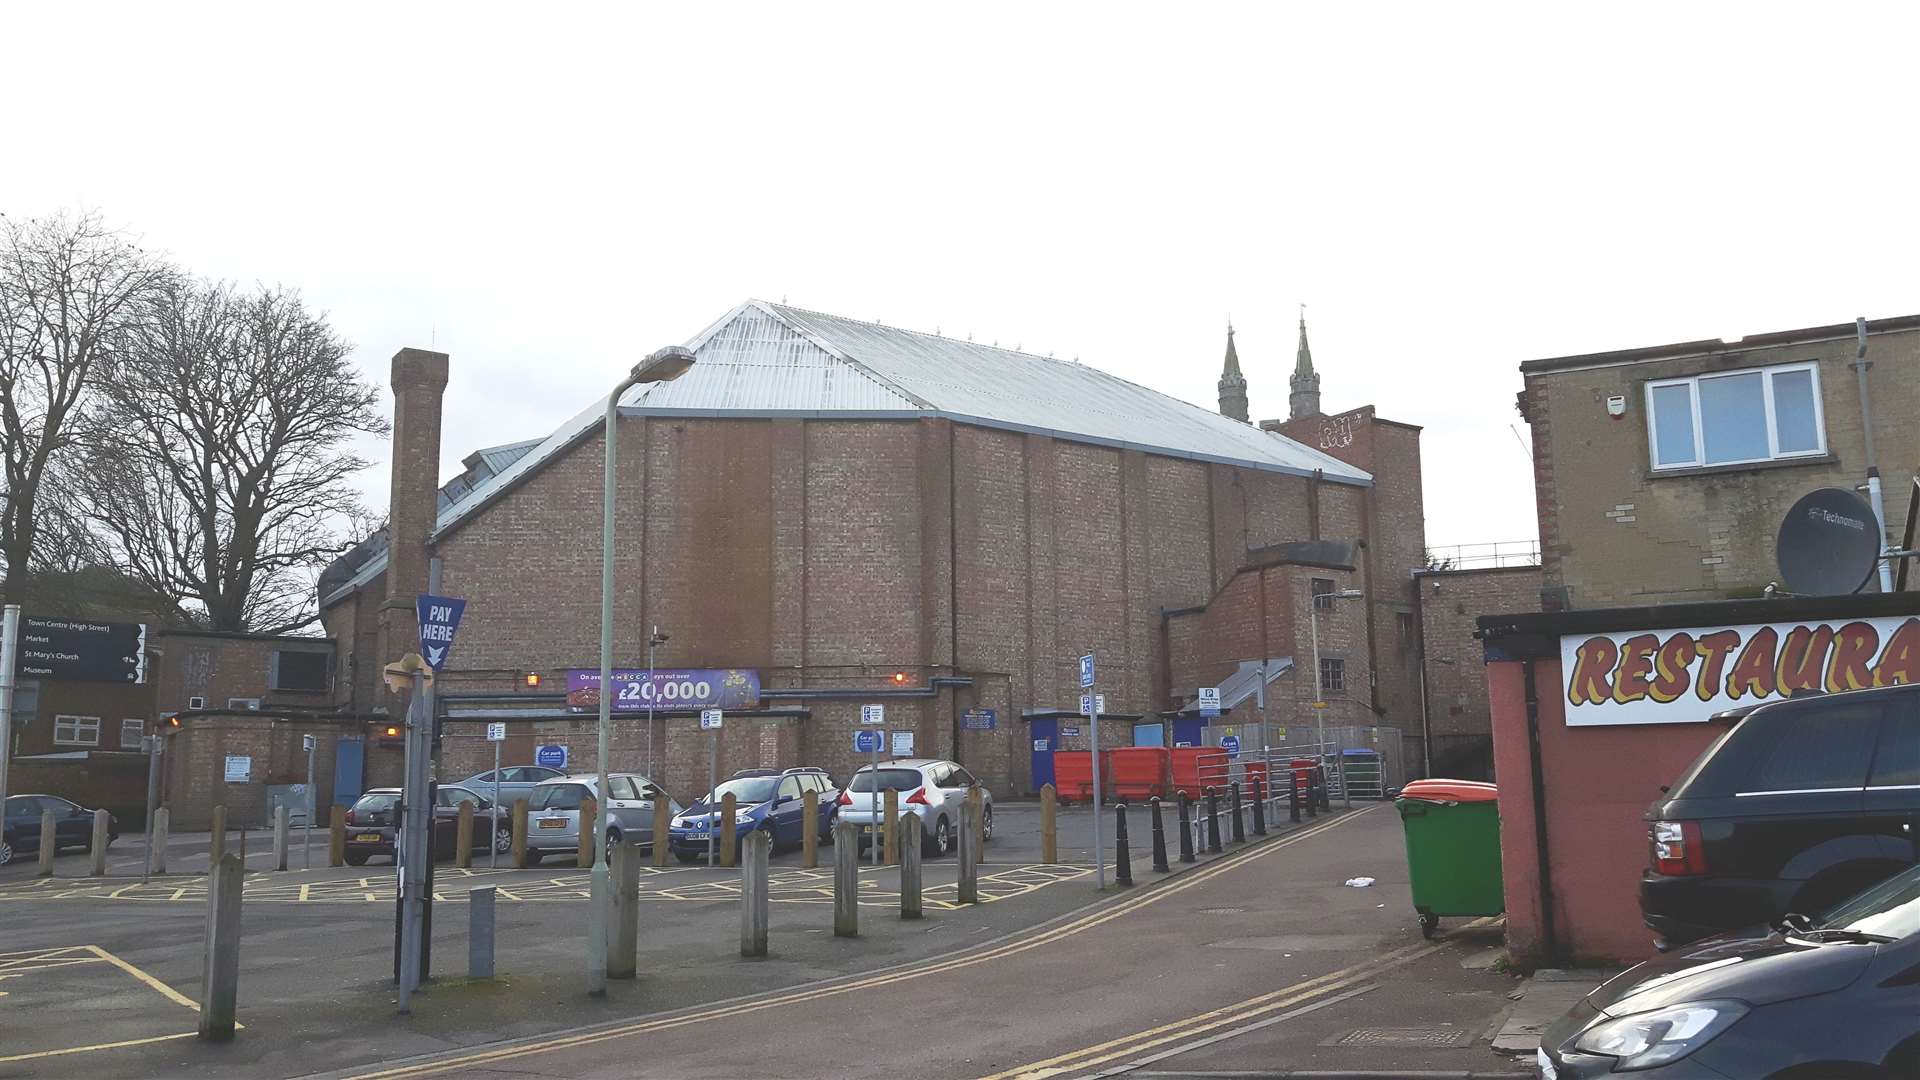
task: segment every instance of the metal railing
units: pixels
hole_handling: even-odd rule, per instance
[[[1541,564],[1538,540],[1474,543],[1428,547],[1429,570],[1456,570],[1532,566]]]

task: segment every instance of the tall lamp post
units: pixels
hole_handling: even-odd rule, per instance
[[[655,701],[653,682],[656,665],[656,649],[669,640],[669,636],[660,632],[659,628],[656,624],[652,629],[648,642],[648,698],[647,756],[648,764],[647,776],[650,783],[658,784],[658,774],[656,770],[654,737]]]
[[[1364,594],[1361,590],[1348,589],[1322,594],[1312,594],[1310,585],[1310,630],[1312,649],[1314,692],[1313,706],[1315,714],[1318,751],[1322,761],[1323,771],[1327,763],[1324,716],[1326,707],[1318,641],[1317,614],[1320,598],[1327,597],[1331,601],[1363,598]],[[1351,798],[1342,772],[1343,797],[1347,806],[1351,807]]]
[[[670,381],[685,373],[695,363],[694,353],[682,346],[666,346],[651,353],[608,395],[604,423],[604,470],[599,693],[597,746],[598,776],[594,862],[591,873],[591,921],[589,929],[589,993],[605,994],[607,977],[609,878],[605,838],[609,823],[609,792],[608,763],[610,743],[616,466],[616,447],[619,398],[630,388],[639,384]]]

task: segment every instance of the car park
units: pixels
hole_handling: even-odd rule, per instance
[[[900,759],[857,770],[840,796],[839,819],[857,825],[862,849],[872,842],[884,816],[884,791],[897,791],[899,813],[919,814],[923,833],[923,851],[931,856],[956,850],[962,805],[970,788],[978,781],[959,763],[941,759]],[[992,796],[982,785],[982,834],[990,841],[993,825]]]
[[[502,813],[496,829],[486,814],[493,808],[490,801],[469,789],[453,785],[438,785],[435,791],[431,845],[436,858],[449,858],[456,849],[460,802],[469,800],[474,806],[473,851],[488,851],[491,834],[491,849],[503,854],[511,850],[511,821]],[[396,810],[402,797],[401,788],[375,788],[364,793],[347,812],[345,830],[345,861],[351,865],[363,865],[374,856],[395,857]]]
[[[535,787],[543,781],[564,776],[564,770],[538,765],[518,765],[500,767],[497,800],[505,813],[516,801],[530,799]],[[489,769],[454,783],[459,786],[484,794],[490,799],[495,798],[495,770]]]
[[[1831,1080],[1920,1077],[1920,868],[1911,868],[1833,907],[1821,917],[1795,916],[1774,927],[1712,938],[1633,968],[1602,985],[1545,1030],[1537,1060],[1544,1078],[1574,1080],[1625,1075],[1656,1080]]]
[[[91,847],[94,812],[60,796],[31,794],[7,796],[0,828],[0,865],[38,853],[43,813],[53,811],[55,824],[55,849],[70,848],[86,849]],[[109,815],[108,844],[119,836],[117,819]]]
[[[1676,948],[1717,932],[1777,921],[1790,913],[1811,915],[1915,863],[1920,830],[1920,685],[1900,686],[1795,698],[1765,705],[1742,715],[1647,812],[1650,859],[1640,883],[1641,914],[1659,949]]]
[[[766,769],[742,770],[677,815],[671,824],[670,848],[681,862],[691,863],[705,859],[715,832],[721,801],[730,793],[736,798],[734,829],[736,840],[758,829],[772,836],[773,851],[802,844],[807,827],[813,827],[817,836],[830,842],[832,825],[838,813],[840,792],[824,769],[798,768],[781,771]],[[810,790],[817,794],[816,813],[811,824],[805,819],[804,794]]]
[[[599,780],[598,774],[577,774],[547,779],[536,786],[529,801],[526,856],[528,865],[538,864],[545,856],[565,851],[578,853],[580,843],[580,810],[588,799],[597,799]],[[611,797],[606,805],[609,821],[605,841],[610,859],[613,849],[624,842],[646,847],[653,842],[653,820],[655,799],[666,798],[670,813],[679,813],[679,804],[641,774],[615,772],[607,777]]]

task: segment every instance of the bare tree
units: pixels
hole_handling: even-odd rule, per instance
[[[83,402],[131,324],[141,316],[143,299],[172,272],[165,262],[140,250],[92,214],[0,221],[0,440],[3,444],[5,507],[0,517],[0,557],[5,563],[4,602],[22,603],[45,521],[43,501],[50,470],[71,450]],[[62,551],[60,562],[67,563],[73,552]]]
[[[317,619],[316,575],[366,516],[350,478],[369,464],[352,451],[356,436],[386,434],[377,388],[361,378],[348,361],[350,346],[293,291],[276,288],[244,293],[227,284],[178,282],[162,292],[128,343],[92,428],[86,493],[99,531],[131,575],[154,589],[200,606],[209,629],[285,633],[305,627]]]

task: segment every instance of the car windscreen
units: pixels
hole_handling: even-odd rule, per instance
[[[879,790],[911,791],[923,785],[923,781],[919,771],[911,769],[883,769],[877,770],[864,770],[854,775],[849,786],[849,791],[870,793]]]
[[[1920,932],[1920,866],[1898,874],[1830,909],[1820,923],[1820,929],[1844,930],[1896,939]]]
[[[374,793],[364,795],[353,805],[352,810],[362,813],[374,813],[390,811],[398,803],[400,795],[392,793]]]
[[[777,776],[762,777],[748,777],[729,780],[719,785],[709,797],[709,802],[717,803],[728,794],[733,794],[738,805],[751,805],[767,801],[773,797],[779,781]]]
[[[1880,700],[1848,701],[1825,699],[1757,710],[1722,738],[1673,789],[1675,799],[1726,798],[1748,793],[1857,789],[1865,785],[1883,710]]]
[[[536,789],[530,802],[530,809],[541,810],[577,810],[590,795],[586,787],[579,784],[553,784],[542,786]]]

